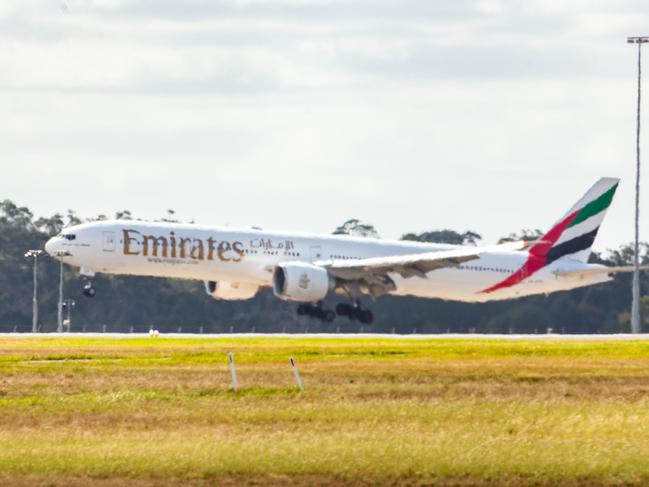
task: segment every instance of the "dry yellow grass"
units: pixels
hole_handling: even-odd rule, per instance
[[[392,485],[645,485],[649,480],[649,343],[627,341],[355,340],[255,339],[11,339],[0,339],[0,483],[20,485],[142,485]],[[226,352],[236,353],[241,391],[229,392]],[[289,355],[295,355],[307,389],[305,393],[297,392],[288,362]]]

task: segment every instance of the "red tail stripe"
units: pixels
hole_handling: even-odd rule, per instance
[[[556,225],[542,237],[540,242],[531,247],[529,253],[541,257],[545,257],[550,250],[558,240],[565,230],[576,217],[579,211],[575,211]]]
[[[502,281],[480,292],[481,293],[490,293],[498,290],[516,285],[542,268],[546,265],[548,252],[558,240],[564,231],[577,216],[578,210],[568,216],[556,225],[541,238],[539,242],[530,248],[527,261],[514,273]]]

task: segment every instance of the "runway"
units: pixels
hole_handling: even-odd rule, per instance
[[[123,339],[139,338],[162,339],[166,338],[183,339],[224,339],[251,338],[316,339],[365,339],[422,340],[592,340],[649,341],[649,334],[451,334],[392,334],[370,333],[357,334],[349,333],[309,333],[305,334],[273,333],[233,333],[211,334],[171,333],[161,333],[156,337],[152,337],[147,333],[0,333],[0,338],[100,338]]]

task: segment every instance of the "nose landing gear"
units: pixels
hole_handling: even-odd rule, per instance
[[[87,280],[84,285],[82,291],[82,293],[84,296],[92,298],[96,295],[96,290],[90,280]]]
[[[86,268],[82,266],[80,269],[80,274],[84,280],[84,284],[82,289],[82,293],[84,296],[92,298],[96,295],[96,290],[93,285],[91,279],[95,276],[95,272],[93,270]]]

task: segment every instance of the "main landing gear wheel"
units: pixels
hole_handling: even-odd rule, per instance
[[[307,316],[315,318],[328,323],[333,322],[337,314],[334,311],[326,309],[322,307],[321,302],[316,305],[306,304],[302,304],[298,305],[297,310],[297,314],[300,316]]]
[[[84,285],[83,288],[82,293],[84,296],[92,298],[96,295],[96,290],[93,286],[91,281],[87,281]]]
[[[363,324],[371,324],[374,318],[373,314],[371,310],[362,308],[359,303],[352,305],[345,303],[339,303],[336,308],[336,313],[340,316],[346,317],[353,321],[357,320]]]

